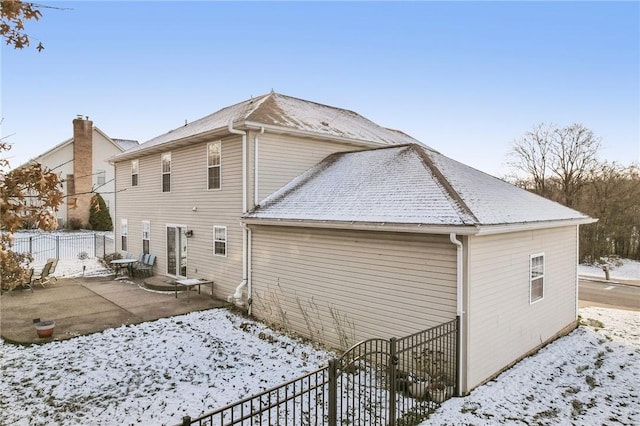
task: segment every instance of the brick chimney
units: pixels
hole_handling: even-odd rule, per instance
[[[73,189],[73,194],[68,193],[67,204],[67,215],[68,221],[75,219],[79,220],[83,227],[88,227],[92,185],[93,181],[92,156],[92,140],[93,122],[87,118],[79,115],[73,122],[73,184],[67,186],[68,190]]]

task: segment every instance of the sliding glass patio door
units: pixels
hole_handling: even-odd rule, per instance
[[[167,225],[167,274],[170,275],[174,275],[177,277],[186,277],[187,265],[187,240],[186,233],[187,229],[186,225]]]

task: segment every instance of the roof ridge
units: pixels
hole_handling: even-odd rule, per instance
[[[469,207],[440,170],[434,163],[425,150],[418,144],[409,144],[409,148],[415,152],[424,165],[433,175],[442,188],[446,191],[447,195],[453,199],[458,205],[462,212],[471,217],[475,223],[479,223],[478,219]],[[466,224],[465,219],[461,217],[461,220]]]

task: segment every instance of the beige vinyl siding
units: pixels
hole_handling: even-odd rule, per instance
[[[242,212],[241,137],[222,138],[222,182],[220,190],[207,190],[207,141],[196,143],[187,147],[170,150],[172,156],[171,173],[171,192],[165,193],[161,192],[161,152],[139,158],[139,186],[131,187],[131,160],[116,163],[117,207],[117,223],[123,218],[127,218],[129,223],[129,251],[137,256],[142,250],[142,220],[149,220],[151,225],[150,252],[158,256],[155,271],[159,275],[167,275],[166,242],[166,224],[186,225],[194,234],[187,241],[187,276],[192,277],[203,277],[215,279],[215,295],[223,298],[232,293],[242,279],[242,229],[238,220]],[[213,225],[226,226],[228,234],[227,257],[213,256]],[[119,230],[116,229],[116,241],[119,241]]]
[[[359,149],[357,146],[325,141],[297,138],[266,133],[259,136],[257,169],[258,177],[258,202],[262,200],[317,163],[330,154],[343,151],[351,151]]]
[[[456,306],[456,265],[455,248],[446,237],[375,232],[344,231],[260,226],[252,226],[252,262],[253,314],[267,321],[282,324],[296,332],[334,347],[343,347],[330,308],[341,318],[342,325],[349,331],[351,344],[363,339],[378,337],[383,338],[398,337],[437,325],[455,318]]]
[[[570,226],[561,228],[468,238],[468,266],[469,270],[467,321],[468,325],[468,389],[472,388],[484,382],[526,353],[552,337],[576,320],[576,287],[577,261],[576,240],[577,226]],[[531,304],[529,300],[529,255],[544,252],[545,268],[543,299]]]

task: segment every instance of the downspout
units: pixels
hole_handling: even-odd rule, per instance
[[[242,214],[246,213],[247,209],[247,178],[246,174],[247,168],[247,141],[246,132],[239,130],[233,128],[233,120],[230,118],[228,125],[228,131],[232,134],[237,134],[242,136]],[[233,295],[228,297],[228,301],[233,298],[236,304],[242,304],[242,289],[247,283],[247,278],[248,264],[247,260],[248,246],[248,232],[244,224],[242,227],[242,248],[243,252],[242,259],[242,271],[243,277],[241,282],[236,289]],[[247,297],[251,298],[250,292]]]
[[[457,367],[458,371],[458,381],[457,386],[459,395],[462,395],[462,351],[461,353],[462,345],[462,334],[463,323],[462,319],[463,313],[463,245],[457,238],[456,233],[450,233],[450,240],[456,247],[456,286],[457,290],[456,293],[457,297],[456,312],[459,328],[457,345],[458,349],[458,363]]]
[[[247,299],[247,306],[248,304],[247,312],[250,317],[252,313],[252,232],[251,228],[247,226],[248,234],[248,256],[247,291],[248,294]]]
[[[253,205],[258,205],[259,190],[258,171],[259,173],[258,166],[258,160],[259,134],[264,134],[264,127],[261,127],[259,133],[256,133],[254,140],[254,201]]]

